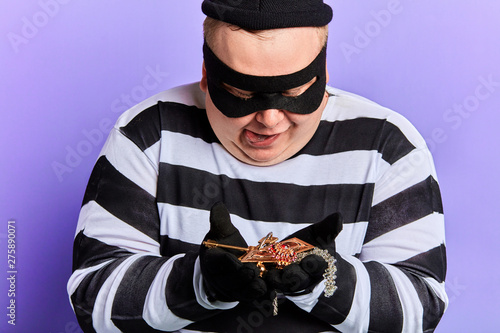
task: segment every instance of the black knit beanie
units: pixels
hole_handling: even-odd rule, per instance
[[[263,30],[281,28],[317,26],[317,27],[326,25],[332,20],[332,11],[331,7],[323,2],[323,0],[204,0],[202,4],[202,11],[209,17],[238,26],[244,29],[255,30]]]

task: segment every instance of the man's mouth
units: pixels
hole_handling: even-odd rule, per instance
[[[267,146],[271,144],[277,139],[280,134],[269,135],[265,135],[253,132],[249,130],[245,130],[244,134],[249,143],[256,146]]]

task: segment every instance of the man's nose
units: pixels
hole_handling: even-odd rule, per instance
[[[258,111],[256,115],[256,120],[263,125],[268,128],[274,128],[278,123],[282,121],[284,117],[284,113],[282,110],[276,109],[268,109],[266,110]]]

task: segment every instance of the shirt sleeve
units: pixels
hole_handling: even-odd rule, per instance
[[[110,134],[96,163],[87,186],[80,213],[74,242],[73,271],[67,286],[70,300],[81,327],[86,332],[128,332],[171,331],[179,329],[195,321],[215,315],[222,309],[234,307],[236,303],[209,302],[203,289],[201,274],[197,264],[197,252],[182,253],[171,257],[161,256],[160,218],[156,198],[159,152],[159,129],[157,117],[153,116],[158,111],[152,106],[148,116],[139,115],[125,126],[139,119],[146,134],[136,133],[135,138],[143,138],[139,143],[123,126],[116,125]],[[144,122],[155,123],[148,127]],[[188,313],[189,316],[178,315]]]
[[[323,283],[319,284],[311,294],[288,298],[304,310],[327,322],[340,332],[430,332],[434,331],[448,304],[444,283],[446,270],[446,254],[443,210],[440,192],[432,157],[423,140],[417,139],[418,143],[410,151],[382,169],[375,184],[372,206],[369,216],[367,231],[360,254],[355,256],[338,253],[334,253],[337,260],[337,274],[336,283],[338,288],[332,297],[328,298],[321,293],[324,288]],[[410,134],[419,137],[416,133]]]

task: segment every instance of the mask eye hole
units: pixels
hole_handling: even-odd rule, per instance
[[[283,96],[290,97],[297,97],[301,95],[318,80],[318,77],[314,77],[314,78],[305,84],[298,87],[287,90],[283,92],[282,93]]]
[[[244,100],[247,100],[253,97],[254,95],[254,93],[234,87],[228,84],[223,82],[222,84],[223,88],[233,95]]]
[[[230,93],[235,96],[243,100],[248,100],[255,96],[256,93],[238,88],[237,88],[226,83],[222,82],[222,87]],[[297,97],[301,95],[311,87],[318,79],[318,77],[315,77],[308,82],[302,85],[295,88],[289,89],[281,92],[282,95],[288,97]]]

